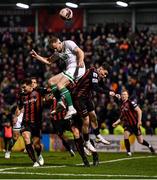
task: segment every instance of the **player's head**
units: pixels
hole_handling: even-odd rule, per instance
[[[38,83],[36,78],[34,77],[31,78],[32,83],[32,87],[35,88],[38,86]]]
[[[24,91],[26,93],[33,92],[31,91],[33,90],[32,83],[31,79],[24,79],[21,83],[21,87]]]
[[[127,90],[126,89],[122,90],[121,95],[122,102],[123,101],[127,101],[129,97],[129,94]]]
[[[59,38],[55,36],[51,36],[49,40],[49,42],[50,48],[58,52],[61,52],[62,50],[63,45]]]
[[[104,78],[107,77],[107,76],[110,72],[111,68],[110,68],[109,64],[108,64],[104,62],[97,70],[98,70],[98,73],[100,78]]]

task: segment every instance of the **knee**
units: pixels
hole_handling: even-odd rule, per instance
[[[25,143],[26,144],[30,144],[31,142],[30,137],[28,135],[24,134],[25,135],[22,135],[24,139]]]
[[[85,127],[89,126],[89,119],[87,118],[83,120],[83,127]]]
[[[34,147],[37,149],[41,148],[40,147],[40,143],[33,143]]]
[[[53,85],[54,84],[52,80],[50,78],[48,81],[48,85]]]
[[[91,121],[93,122],[97,122],[97,118],[96,115],[93,114],[91,117]]]
[[[33,141],[33,144],[35,148],[39,148],[40,146],[40,141],[41,140],[37,139]]]
[[[59,90],[65,87],[63,83],[61,82],[60,81],[57,85],[57,87]]]
[[[138,143],[141,144],[143,144],[143,140],[138,139]]]
[[[72,129],[73,134],[76,139],[80,137],[80,133],[78,129],[74,128],[75,129]]]

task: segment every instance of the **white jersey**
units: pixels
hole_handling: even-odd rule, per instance
[[[65,40],[67,41],[63,41],[63,45],[64,51],[60,53],[58,53],[59,58],[63,60],[64,62],[65,60],[66,66],[66,70],[70,68],[73,68],[77,66],[77,58],[75,53],[75,49],[78,47],[75,42],[74,42],[70,40]]]
[[[76,48],[78,48],[78,47],[75,42],[74,42],[70,40],[65,40],[67,41],[63,41],[63,50],[64,48],[63,52],[59,53],[59,52],[54,53],[53,58],[57,59],[59,58],[66,63],[66,68],[64,72],[63,70],[62,74],[65,76],[72,82],[75,80],[77,80],[81,78],[85,73],[85,66],[83,67],[78,67],[77,64],[77,57],[75,53]]]
[[[23,117],[23,111],[22,114],[21,112],[17,118],[17,121],[15,125],[13,127],[14,130],[20,130]]]

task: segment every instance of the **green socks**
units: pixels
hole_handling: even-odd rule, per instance
[[[57,100],[60,100],[60,94],[58,90],[56,85],[51,85],[51,89],[53,94]]]
[[[68,89],[64,87],[65,88],[63,88],[60,90],[61,94],[61,96],[64,96],[68,106],[73,106],[73,105],[70,93]]]
[[[73,106],[71,95],[68,89],[65,87],[59,90],[58,90],[56,85],[52,85],[51,88],[53,95],[58,99],[56,100],[60,100],[59,93],[60,91],[62,97],[63,96],[64,96],[68,106]]]

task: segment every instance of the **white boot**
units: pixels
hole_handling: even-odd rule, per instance
[[[89,140],[85,142],[85,147],[92,152],[96,152],[96,151],[95,147],[91,144],[90,140]]]
[[[37,162],[36,161],[33,165],[33,167],[39,167],[41,165]]]
[[[38,161],[41,166],[44,165],[44,159],[42,155],[40,154],[38,158]]]
[[[5,157],[6,159],[10,159],[10,156],[11,152],[10,151],[6,151],[5,153]]]
[[[72,117],[72,115],[76,114],[77,112],[73,106],[69,106],[69,109],[66,114],[64,118],[64,119],[68,119]]]
[[[101,136],[100,134],[96,136],[96,142],[100,142],[107,145],[110,145],[110,142],[104,139],[102,135]]]

